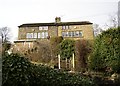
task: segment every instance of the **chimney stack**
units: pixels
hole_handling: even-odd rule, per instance
[[[60,17],[56,17],[55,20],[56,23],[60,23],[61,22],[61,18]]]

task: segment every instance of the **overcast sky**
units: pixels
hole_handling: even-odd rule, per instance
[[[41,23],[52,22],[56,21],[54,20],[56,16],[61,17],[61,21],[63,22],[80,21],[89,21],[93,23],[98,24],[101,26],[99,27],[103,27],[109,20],[110,15],[113,15],[117,14],[118,8],[118,1],[120,0],[0,0],[0,27],[6,26],[11,28],[13,35],[14,39],[15,38],[17,37],[18,29],[17,25],[18,26],[25,23]]]

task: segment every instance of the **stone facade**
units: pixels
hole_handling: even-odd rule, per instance
[[[60,19],[61,21],[60,17],[59,17],[55,18],[55,20],[57,22],[51,23],[40,23],[24,24],[20,25],[19,27],[18,40],[25,40],[40,39],[45,39],[49,37],[62,36],[64,37],[62,38],[68,38],[77,40],[78,39],[87,39],[92,40],[93,38],[93,32],[92,23],[88,21],[76,22],[61,22]]]

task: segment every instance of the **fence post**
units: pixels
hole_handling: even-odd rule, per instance
[[[74,56],[74,52],[73,55],[73,60],[72,58],[73,62],[73,70],[74,72],[75,65],[74,58],[75,60]]]
[[[58,55],[58,65],[59,69],[61,69],[60,64],[60,55]]]

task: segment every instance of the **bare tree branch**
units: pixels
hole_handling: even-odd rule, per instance
[[[10,30],[11,29],[7,27],[4,27],[0,28],[0,36],[2,40],[2,43],[9,41],[11,37]]]

